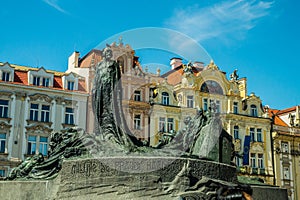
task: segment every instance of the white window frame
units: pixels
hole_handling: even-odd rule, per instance
[[[173,129],[174,131],[174,118],[167,118],[167,132],[169,132],[170,133]]]
[[[7,102],[7,106],[6,104],[0,104],[0,109],[1,107],[0,112],[0,118],[8,118],[9,116],[9,107],[10,101],[6,99],[0,99],[2,101],[3,101]],[[6,112],[6,116],[5,114]]]
[[[9,71],[2,71],[2,73],[1,80],[7,82],[11,81],[10,80],[11,72]]]
[[[74,86],[73,90],[75,91],[78,90],[78,77],[75,73],[71,72],[72,73],[62,76],[63,88],[67,90],[68,90],[68,82],[74,82]]]
[[[263,142],[262,128],[261,130],[261,128],[257,128],[256,131],[256,133],[257,137],[256,135],[257,142]]]
[[[39,137],[39,145],[38,143],[39,149],[39,153],[41,153],[45,156],[48,155],[48,143],[49,139],[48,137],[40,136]],[[42,138],[46,138],[46,142],[42,141],[41,142]]]
[[[233,128],[233,133],[234,139],[239,139],[239,126],[235,125]]]
[[[194,96],[192,95],[188,95],[187,98],[187,107],[189,108],[193,108],[194,106]]]
[[[27,154],[29,155],[33,155],[37,154],[37,136],[35,135],[28,135],[27,142]],[[29,141],[30,137],[34,137],[36,139],[34,140],[30,140]],[[30,143],[30,147],[29,145]]]
[[[134,129],[137,130],[141,130],[141,114],[135,114],[134,117]]]
[[[142,97],[141,92],[140,90],[135,90],[134,93],[134,101],[142,101]]]
[[[257,168],[256,161],[256,154],[254,153],[250,153],[250,166],[253,168]]]
[[[166,118],[164,117],[159,117],[159,132],[165,132],[166,130],[166,121],[165,123]]]
[[[65,113],[64,117],[65,116],[64,120],[64,124],[75,125],[75,117],[74,112],[75,114],[75,108],[71,107],[65,107]],[[67,109],[72,109],[72,112],[67,112]],[[71,123],[72,119],[71,121],[72,118],[73,116],[73,123]]]
[[[238,114],[239,113],[238,108],[238,102],[233,102],[233,112],[234,114]]]
[[[162,92],[162,104],[165,105],[169,105],[170,103],[170,97],[169,93],[165,92]]]
[[[48,105],[42,104],[41,107],[41,114],[40,121],[43,122],[50,122],[50,105]],[[49,107],[49,109],[43,109],[44,105],[45,106]]]
[[[49,137],[42,135],[32,134],[28,134],[27,139],[27,155],[34,155],[40,153],[41,153],[45,156],[49,155],[48,154],[49,138]],[[29,141],[30,136],[31,137],[36,139],[35,140]],[[46,138],[46,142],[41,141],[42,138]],[[29,143],[31,144],[29,147]],[[30,150],[29,148],[30,146]]]
[[[8,63],[6,63],[2,66],[0,66],[0,77],[2,81],[3,73],[9,73],[9,80],[6,79],[8,77],[5,77],[5,80],[7,82],[13,82],[14,80],[14,68],[10,66],[10,64]]]
[[[5,138],[1,138],[0,136],[0,153],[4,153],[6,153],[6,149],[7,137],[7,133],[4,133],[0,132],[1,136],[3,133],[4,137]],[[1,151],[2,148],[4,148],[4,151],[2,152]],[[4,147],[1,146],[4,145]]]
[[[67,83],[67,89],[73,91],[75,88],[75,81],[68,80]]]
[[[37,103],[30,103],[29,120],[30,119],[32,121],[39,121],[39,111],[40,105]],[[37,108],[32,108],[32,105],[36,105],[39,107]],[[32,113],[34,114],[31,114]]]
[[[254,117],[257,117],[258,115],[258,113],[257,106],[253,104],[251,104],[250,107],[250,115]]]
[[[264,169],[264,155],[260,153],[258,153],[257,156],[258,164],[258,168],[263,169]]]

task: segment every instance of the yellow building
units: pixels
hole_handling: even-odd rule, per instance
[[[287,188],[289,197],[289,199],[294,199],[292,200],[300,199],[300,174],[299,176],[300,168],[300,117],[300,106],[295,106],[290,108],[282,110],[270,110],[270,116],[272,116],[272,132],[273,146],[274,160],[275,182],[279,187]]]

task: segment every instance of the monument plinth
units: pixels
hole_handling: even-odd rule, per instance
[[[120,68],[117,62],[112,59],[112,51],[108,45],[103,51],[103,60],[96,67],[96,72],[92,91],[93,107],[96,121],[95,134],[86,134],[83,130],[75,129],[69,129],[60,133],[52,133],[49,148],[49,157],[46,159],[40,154],[26,160],[19,166],[13,169],[7,179],[15,181],[0,182],[0,192],[5,194],[4,198],[17,199],[140,199],[235,199],[250,198],[252,191],[250,186],[237,183],[236,168],[232,165],[233,151],[232,137],[223,129],[221,121],[213,106],[205,113],[200,108],[195,117],[184,121],[186,126],[170,138],[163,139],[154,147],[147,146],[135,138],[127,126],[122,110],[122,87],[120,79],[121,75]],[[6,191],[18,191],[15,194]]]

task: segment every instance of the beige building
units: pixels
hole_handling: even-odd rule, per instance
[[[270,115],[272,118],[272,134],[273,144],[274,162],[275,180],[275,184],[288,190],[289,199],[295,200],[300,198],[300,174],[299,176],[300,168],[300,106],[295,106],[290,108],[282,110],[270,110]]]
[[[273,184],[273,170],[270,135],[271,123],[268,114],[262,106],[262,102],[260,98],[253,93],[248,95],[246,78],[238,78],[236,72],[231,74],[229,78],[226,77],[226,73],[222,71],[215,65],[213,61],[206,66],[201,62],[196,62],[189,64],[183,64],[181,58],[172,58],[170,64],[170,70],[162,75],[159,69],[153,73],[143,70],[142,66],[140,65],[133,49],[128,45],[112,43],[113,58],[119,62],[122,73],[123,97],[123,108],[127,119],[127,123],[132,133],[141,140],[148,142],[151,146],[155,146],[159,141],[162,134],[173,131],[177,131],[184,126],[183,121],[188,116],[193,116],[197,110],[201,108],[206,111],[213,105],[215,111],[220,113],[222,117],[224,128],[234,137],[236,155],[235,160],[241,175],[252,177],[261,177],[266,183]],[[86,79],[89,80],[89,91],[90,93],[96,64],[101,60],[101,51],[97,50],[92,50],[86,55],[79,59],[79,52],[74,52],[69,59],[69,65],[68,72],[72,71],[81,74],[85,74]],[[88,109],[88,128],[89,132],[93,132],[93,116],[90,98]]]
[[[38,153],[47,154],[50,133],[54,131],[60,131],[67,128],[76,126],[81,128],[86,129],[86,112],[87,98],[86,87],[84,78],[74,73],[66,73],[47,70],[43,68],[35,68],[5,63],[0,63],[0,157],[0,176],[6,176],[12,167],[14,167],[27,157]]]

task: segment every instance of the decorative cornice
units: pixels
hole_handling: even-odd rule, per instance
[[[31,101],[42,101],[46,102],[51,103],[51,101],[54,99],[48,96],[49,95],[42,94],[36,93],[38,94],[31,95],[29,96]]]
[[[45,125],[45,123],[41,122],[37,122],[33,124],[30,124],[32,125],[26,127],[26,129],[28,132],[31,131],[33,132],[38,131],[42,131],[44,133],[49,133],[49,134],[54,130],[50,128]]]
[[[0,129],[5,130],[10,129],[12,125],[7,124],[7,123],[2,121],[1,123],[0,121]]]
[[[0,96],[2,97],[6,97],[10,98],[13,94],[12,92],[6,91],[0,91]]]

